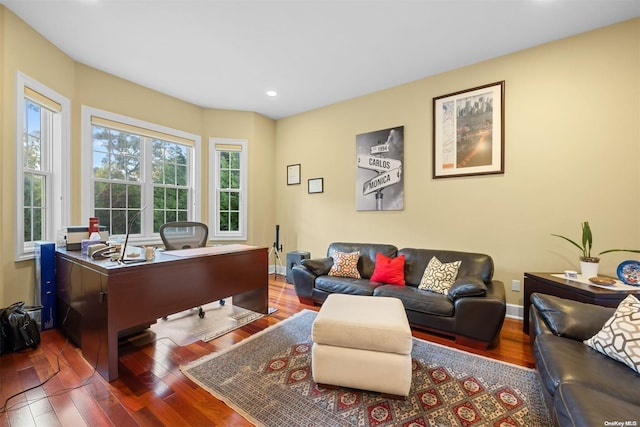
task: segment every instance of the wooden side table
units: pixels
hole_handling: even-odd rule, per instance
[[[530,297],[532,293],[536,292],[587,303],[608,307],[617,307],[621,301],[630,293],[640,296],[640,288],[636,291],[631,292],[625,291],[614,291],[594,286],[592,286],[568,279],[556,277],[549,273],[525,273],[524,278],[524,298],[523,302],[524,308],[523,330],[525,334],[529,334],[529,323]]]

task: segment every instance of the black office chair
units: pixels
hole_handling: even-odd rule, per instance
[[[206,246],[208,235],[208,228],[206,224],[188,221],[180,221],[176,222],[171,222],[161,225],[159,232],[166,250],[172,250],[196,248]],[[204,318],[205,313],[201,306],[198,309],[198,314],[200,318]],[[219,302],[221,306],[224,306],[225,302],[222,298]]]

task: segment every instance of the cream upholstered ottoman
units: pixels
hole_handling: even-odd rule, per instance
[[[411,359],[412,343],[411,331],[402,302],[398,298],[331,294],[323,304],[312,326],[312,373],[314,381],[319,384],[349,387],[400,396],[407,396],[410,390],[412,374],[412,363]]]

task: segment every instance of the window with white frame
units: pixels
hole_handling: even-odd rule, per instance
[[[48,241],[55,241],[60,228],[68,223],[69,211],[69,155],[70,103],[68,99],[37,81],[18,71],[16,78],[16,212],[15,260],[24,260],[33,257],[34,242],[43,240]]]
[[[210,171],[212,194],[210,194],[210,231],[215,240],[247,240],[247,172],[248,168],[247,159],[247,148],[248,144],[246,140],[242,140],[215,138],[210,138]]]
[[[133,240],[157,241],[160,226],[167,222],[193,220],[199,220],[199,203],[198,199],[200,178],[198,163],[200,152],[200,136],[84,106],[83,111],[84,140],[83,145],[87,152],[83,183],[87,188],[83,193],[89,196],[85,204],[86,215],[98,217],[100,225],[106,225],[111,235],[125,235],[128,230]]]

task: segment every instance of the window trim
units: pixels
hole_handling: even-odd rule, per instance
[[[81,123],[82,133],[81,144],[82,172],[81,195],[88,195],[82,199],[81,204],[82,218],[88,218],[92,216],[93,196],[90,185],[92,180],[91,175],[93,160],[93,144],[92,117],[104,119],[143,129],[147,129],[154,132],[187,140],[192,142],[193,154],[190,159],[189,166],[192,172],[189,181],[189,185],[192,189],[190,207],[193,221],[200,221],[201,215],[201,196],[202,192],[201,161],[201,136],[149,122],[88,106],[82,104],[81,111]],[[146,226],[143,230],[143,235],[130,236],[129,241],[133,243],[161,243],[159,233],[153,233],[153,209],[145,209],[142,213]],[[149,184],[150,170],[146,161],[141,176],[143,187],[143,197],[142,206],[153,206],[153,193],[145,190]],[[147,146],[142,148],[144,153],[150,152]]]
[[[53,132],[47,151],[47,177],[45,206],[46,212],[45,239],[51,241],[56,241],[59,229],[68,224],[70,215],[70,149],[71,107],[70,100],[59,93],[20,71],[16,71],[16,87],[15,158],[16,162],[15,173],[15,204],[16,208],[15,217],[15,242],[14,257],[15,261],[20,261],[32,259],[34,255],[34,244],[24,242],[24,207],[23,203],[24,181],[23,151],[24,137],[24,117],[25,87],[51,100],[60,105],[60,111],[55,113],[52,127],[60,127],[60,132]]]
[[[228,240],[247,240],[248,236],[247,217],[248,208],[247,204],[248,196],[248,140],[240,139],[209,137],[209,163],[211,187],[209,191],[209,207],[210,239],[222,241]],[[241,168],[240,173],[240,228],[239,232],[219,231],[219,225],[218,174],[219,162],[216,147],[216,145],[235,145],[241,147],[240,164]]]

